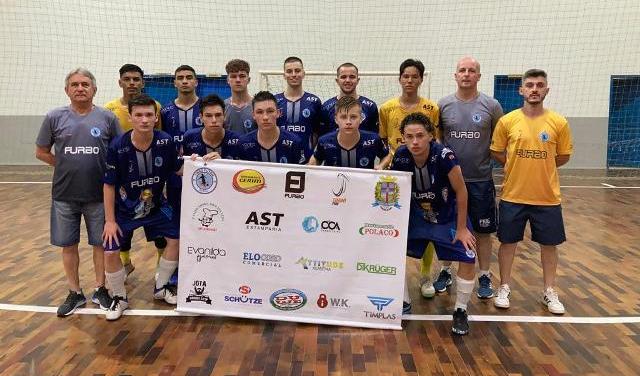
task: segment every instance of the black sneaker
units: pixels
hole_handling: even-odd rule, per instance
[[[412,307],[411,303],[405,302],[403,300],[403,315],[406,314],[411,314]]]
[[[105,286],[101,286],[95,290],[91,299],[94,304],[99,305],[102,310],[108,310],[112,303],[112,299],[109,295],[108,291]]]
[[[466,310],[459,308],[453,313],[452,333],[460,335],[464,335],[468,334],[469,330],[468,317]]]
[[[86,299],[82,292],[79,293],[69,290],[69,293],[63,304],[58,307],[57,312],[57,317],[64,317],[72,314],[77,308],[82,306],[86,304]]]
[[[436,292],[441,293],[446,291],[447,287],[451,285],[452,283],[452,276],[450,270],[442,269],[437,279],[433,284],[433,286]]]

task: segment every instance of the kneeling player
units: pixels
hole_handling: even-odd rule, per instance
[[[329,133],[321,137],[309,162],[310,165],[324,164],[326,166],[332,166],[373,169],[381,170],[386,168],[391,160],[391,155],[377,133],[358,130],[362,120],[362,109],[359,101],[349,96],[344,96],[337,101],[335,111],[335,120],[338,125],[338,130]],[[380,163],[375,165],[376,156],[380,159]]]
[[[113,302],[106,312],[106,320],[117,320],[128,307],[126,290],[124,285],[126,274],[118,253],[121,248],[129,245],[130,234],[137,228],[144,227],[146,233],[154,237],[166,237],[167,245],[157,265],[154,297],[173,305],[177,304],[176,286],[167,284],[178,263],[178,246],[179,230],[172,219],[173,213],[163,194],[163,190],[168,177],[178,169],[177,152],[170,135],[153,129],[156,119],[156,102],[145,94],[129,101],[128,105],[133,129],[115,139],[110,145],[107,155],[107,168],[104,179],[105,224],[103,234],[105,250],[105,261],[106,279],[111,286]]]
[[[434,138],[434,126],[426,116],[420,113],[412,113],[402,120],[400,129],[405,145],[399,147],[393,157],[392,170],[413,172],[412,192],[407,249],[408,257],[421,258],[428,244],[433,242],[439,260],[458,261],[457,292],[452,330],[455,334],[466,335],[469,329],[466,308],[474,287],[475,265],[475,239],[470,230],[470,224],[467,219],[467,193],[461,170],[453,151],[436,142]],[[411,306],[407,285],[405,281],[405,295],[403,309],[405,313],[410,312]]]

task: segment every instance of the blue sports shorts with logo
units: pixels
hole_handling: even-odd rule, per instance
[[[466,186],[468,194],[468,215],[474,231],[478,233],[494,233],[497,229],[497,218],[496,195],[495,186],[493,180],[488,181],[472,182],[467,182]]]
[[[133,231],[142,226],[148,238],[154,239],[160,237],[166,237],[172,239],[179,239],[179,227],[176,226],[176,222],[172,220],[172,208],[166,204],[159,209],[143,218],[137,219],[130,219],[117,216],[116,221],[122,232],[122,236],[118,235],[119,246],[114,241],[111,245],[104,243],[105,251],[118,251],[121,249],[130,249]]]
[[[566,239],[562,214],[561,205],[553,205],[549,206],[522,204],[501,200],[499,204],[499,225],[497,234],[498,238],[501,243],[515,243],[523,240],[526,224],[529,220],[531,231],[531,239],[536,242],[542,245],[557,245],[563,243]]]

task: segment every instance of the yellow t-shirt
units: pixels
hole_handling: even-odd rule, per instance
[[[127,131],[132,129],[132,125],[129,120],[129,115],[128,108],[121,103],[120,98],[117,98],[113,100],[106,103],[104,107],[115,114],[118,119],[120,125],[123,132],[127,132]],[[158,119],[154,129],[161,129],[161,125],[160,110],[161,106],[159,102],[156,101],[157,112],[156,113]]]
[[[501,198],[509,202],[534,205],[557,205],[561,203],[559,179],[555,159],[556,155],[570,155],[573,151],[571,132],[567,120],[556,112],[546,109],[543,115],[533,118],[528,117],[519,109],[511,112],[501,118],[498,122],[494,131],[490,150],[497,152],[502,152],[506,150],[506,164],[504,168],[505,173]]]
[[[387,139],[391,152],[395,152],[398,146],[403,144],[402,136],[400,130],[400,125],[403,119],[408,115],[414,112],[419,112],[425,114],[432,122],[436,128],[436,132],[435,137],[439,137],[438,118],[439,120],[439,109],[436,103],[428,99],[421,97],[419,103],[411,109],[404,109],[400,104],[400,99],[396,98],[390,99],[381,106],[379,110],[379,133],[381,138]]]

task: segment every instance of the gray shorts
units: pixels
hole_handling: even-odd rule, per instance
[[[50,224],[51,230],[51,244],[60,247],[66,247],[78,244],[80,241],[80,229],[81,215],[84,219],[88,236],[88,243],[93,246],[102,246],[102,234],[105,220],[103,202],[94,202],[86,203],[70,201],[62,201],[52,200]]]

